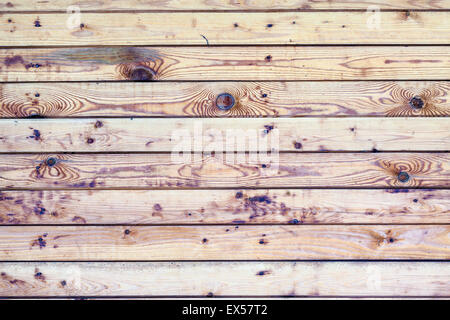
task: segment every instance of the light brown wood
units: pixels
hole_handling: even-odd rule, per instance
[[[311,226],[307,225],[285,226],[231,226],[19,226],[4,226],[0,228],[0,259],[8,261],[75,261],[100,260],[104,261],[125,260],[283,260],[325,259],[329,260],[342,259],[450,259],[450,225],[366,226]]]
[[[358,12],[296,12],[230,13],[193,12],[171,13],[141,13],[83,13],[79,20],[71,19],[70,15],[59,13],[7,14],[1,18],[0,31],[3,46],[40,46],[44,45],[61,46],[105,45],[195,45],[304,44],[450,44],[448,33],[450,26],[450,12],[380,12],[376,13]]]
[[[175,117],[265,117],[340,116],[409,116],[450,116],[450,101],[448,97],[450,90],[450,81],[436,82],[416,81],[404,82],[367,82],[200,82],[194,83],[188,82],[168,83],[164,82],[136,83],[107,82],[99,83],[0,83],[0,117],[99,117],[140,116]],[[220,110],[216,105],[216,98],[223,93],[229,93],[234,97],[236,105],[229,110]],[[424,104],[421,108],[413,107],[410,102],[415,98],[420,98]]]
[[[0,295],[20,297],[33,296],[160,296],[241,296],[338,297],[396,296],[405,297],[445,297],[450,295],[450,269],[445,262],[266,262],[247,262],[189,262],[113,263],[44,263],[40,262],[26,263],[0,263]]]
[[[39,49],[0,49],[0,81],[67,81],[134,80],[188,80],[192,81],[219,80],[273,80],[277,81],[288,80],[447,80],[450,72],[450,46],[433,46],[403,47],[399,46],[351,47],[266,47],[262,46],[254,47],[214,47],[106,47]]]
[[[299,190],[291,189],[269,190],[154,190],[150,191],[138,190],[107,190],[33,191],[0,191],[0,224],[179,224],[344,224],[357,223],[361,224],[428,223],[450,223],[450,190],[426,190],[404,189],[370,190]]]
[[[81,12],[92,10],[119,10],[123,11],[140,10],[213,10],[274,10],[278,9],[285,10],[310,10],[308,9],[321,10],[353,9],[366,10],[374,6],[384,9],[425,9],[429,10],[442,9],[450,9],[450,2],[447,0],[423,0],[419,1],[403,0],[336,0],[332,1],[324,0],[320,1],[314,0],[266,0],[250,1],[206,0],[176,0],[154,1],[128,0],[104,0],[100,1],[84,0],[54,0],[50,1],[30,0],[2,0],[0,3],[0,10],[7,11],[58,11],[67,12],[68,6],[78,6]]]
[[[5,189],[15,188],[20,189],[47,188],[53,189],[68,188],[204,188],[212,187],[219,188],[257,187],[262,188],[284,187],[352,187],[356,188],[367,187],[431,187],[442,188],[450,186],[450,157],[447,153],[302,153],[281,153],[278,158],[276,154],[232,154],[236,157],[223,157],[219,154],[212,156],[193,154],[185,154],[180,156],[168,154],[51,154],[47,155],[29,154],[6,154],[0,156],[0,188]],[[401,171],[404,178],[399,179]]]
[[[367,118],[340,118],[226,119],[107,119],[46,119],[0,120],[0,152],[57,152],[61,151],[78,152],[118,151],[125,152],[144,151],[161,152],[192,151],[196,152],[209,151],[221,152],[226,151],[269,151],[273,150],[288,151],[369,151],[373,150],[386,151],[450,151],[450,121],[445,118],[401,118],[377,119]]]

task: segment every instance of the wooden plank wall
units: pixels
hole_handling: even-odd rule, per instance
[[[102,298],[207,297],[450,298],[450,42],[450,0],[347,0],[325,1],[306,0],[260,1],[190,0],[140,1],[136,0],[74,1],[0,0],[0,298]],[[224,145],[226,136],[210,133],[231,130],[251,130],[280,140],[278,150],[269,147],[232,144],[227,150],[246,161],[240,164],[229,164],[219,153],[201,152],[209,144]],[[200,124],[204,133],[190,140],[195,151],[180,159],[171,154],[177,144],[172,135],[176,131],[190,132]],[[277,158],[251,156],[264,151],[279,151]],[[230,110],[219,108],[233,98]],[[225,92],[232,98],[217,100]]]

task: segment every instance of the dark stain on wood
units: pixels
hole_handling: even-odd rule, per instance
[[[23,286],[27,284],[25,281],[18,279],[15,278],[10,276],[5,272],[1,272],[0,275],[0,276],[2,280],[7,282],[10,284],[17,286]]]
[[[46,278],[43,273],[39,271],[40,270],[36,268],[35,271],[34,278],[40,281],[45,282]]]
[[[42,234],[44,235],[40,236],[36,239],[31,242],[31,247],[38,246],[39,246],[40,249],[45,248],[47,244],[47,242],[44,238],[48,237],[47,236],[47,234]]]
[[[33,134],[27,137],[28,138],[33,139],[37,141],[41,141],[42,139],[40,131],[36,129],[30,128],[32,130]]]
[[[11,57],[6,57],[4,60],[4,65],[7,67],[9,67],[15,64],[23,64],[25,63],[21,55],[16,55]]]

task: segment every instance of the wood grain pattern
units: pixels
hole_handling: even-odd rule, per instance
[[[232,226],[30,226],[0,226],[0,259],[8,261],[76,261],[99,260],[103,261],[126,260],[285,260],[324,259],[332,260],[341,259],[450,259],[450,225],[368,226],[312,226],[308,225],[286,226]]]
[[[255,152],[276,150],[285,151],[369,151],[373,150],[386,151],[450,151],[450,121],[445,118],[402,118],[377,119],[365,118],[334,118],[232,119],[132,119],[46,119],[0,120],[0,152],[100,152],[108,151],[133,152],[137,151],[170,152],[191,150],[195,152],[208,151],[222,152],[227,151],[250,151]],[[186,141],[188,149],[180,145]]]
[[[425,9],[429,10],[442,9],[450,9],[450,2],[447,0],[423,0],[419,1],[403,0],[336,0],[332,1],[302,0],[261,0],[255,1],[201,0],[171,0],[157,1],[125,0],[104,0],[100,1],[84,0],[54,0],[50,1],[28,0],[2,0],[0,3],[0,10],[7,11],[59,11],[66,12],[67,7],[74,5],[79,7],[81,11],[96,10],[119,10],[123,11],[138,10],[247,10],[308,10],[312,9],[317,10],[356,9],[365,10],[371,6],[377,6],[381,9]]]
[[[244,187],[272,188],[277,187],[287,188],[308,187],[352,187],[356,188],[367,187],[437,187],[441,188],[450,186],[450,155],[446,153],[302,153],[280,153],[279,157],[260,154],[256,157],[252,154],[239,154],[234,158],[223,158],[220,154],[210,155],[188,154],[178,157],[167,154],[56,154],[52,155],[26,154],[6,154],[0,156],[0,189],[64,188],[204,188],[213,187],[217,188]],[[400,171],[409,174],[409,180],[402,182],[398,178]]]
[[[425,117],[450,116],[450,82],[428,82],[424,81],[410,82],[369,82],[222,82],[172,83],[160,82],[142,83],[138,82],[132,83],[111,82],[95,83],[0,83],[0,118],[45,117],[107,117],[134,116],[177,117],[291,117],[314,116],[406,116],[411,117],[418,116]],[[235,106],[228,110],[221,110],[216,105],[216,99],[220,93],[229,93],[235,98]],[[419,108],[412,107],[411,100],[418,96],[423,102],[423,106]]]
[[[0,263],[0,295],[20,297],[31,296],[200,296],[287,296],[291,297],[350,296],[360,297],[369,296],[415,296],[444,297],[450,295],[450,270],[447,263],[440,262],[261,262],[182,262],[98,263],[47,263],[43,262],[23,263]]]
[[[293,189],[269,190],[154,190],[150,191],[138,190],[131,191],[115,190],[25,191],[0,191],[0,224],[6,225],[35,224],[261,224],[373,224],[450,223],[450,190],[426,190],[404,189],[370,190],[297,190]]]
[[[67,14],[34,13],[30,14],[8,14],[1,18],[0,31],[3,46],[40,46],[44,45],[61,46],[105,45],[197,45],[300,44],[450,44],[448,33],[450,26],[450,12],[378,12],[379,26],[370,18],[375,13],[359,12],[337,12],[241,13],[214,13],[208,12],[184,13],[141,13],[83,13],[76,25]]]
[[[450,73],[450,46],[404,47],[398,46],[378,47],[251,47],[221,47],[212,46],[208,47],[96,47],[84,48],[0,49],[0,80],[13,82],[20,81],[86,81],[115,80],[186,80],[195,81],[220,80],[344,80],[447,80]]]

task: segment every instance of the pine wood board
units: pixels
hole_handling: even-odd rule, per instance
[[[275,81],[294,80],[448,80],[450,72],[450,46],[331,46],[298,47],[288,46],[238,46],[224,47],[210,46],[208,47],[100,47],[68,48],[0,49],[0,80],[5,82],[74,81],[130,80],[137,81],[162,80],[216,81],[231,80],[271,80]]]
[[[149,13],[145,12],[109,13],[82,13],[79,21],[64,13],[34,13],[6,14],[1,18],[0,31],[3,46],[40,46],[44,45],[59,46],[114,45],[242,45],[263,44],[267,45],[364,44],[450,44],[448,34],[450,27],[450,13],[445,11],[439,12],[399,12],[270,12],[248,13],[212,12]]]
[[[197,152],[227,152],[289,151],[297,152],[308,151],[446,151],[450,150],[450,121],[445,118],[403,118],[322,118],[244,119],[151,119],[144,118],[112,119],[97,118],[93,119],[0,119],[0,152],[119,152],[174,152],[187,150]]]
[[[45,263],[41,262],[21,263],[0,263],[0,296],[21,297],[58,297],[83,296],[124,297],[163,296],[170,297],[189,296],[208,297],[235,296],[240,297],[245,296],[324,297],[351,297],[355,298],[396,296],[401,297],[424,297],[443,298],[450,295],[450,267],[444,262],[254,262],[200,262],[100,263]]]
[[[113,261],[206,260],[354,260],[364,259],[371,260],[396,260],[401,259],[423,260],[450,259],[450,225],[386,225],[366,226],[362,225],[342,226],[316,226],[306,225],[284,226],[245,226],[224,225],[226,226],[4,226],[0,227],[0,259],[8,261]]]
[[[450,90],[450,82],[420,81],[382,81],[326,82],[178,82],[125,83],[119,82],[86,83],[82,82],[66,83],[0,83],[0,118],[45,117],[120,117],[128,116],[177,117],[289,117],[326,116],[341,117],[350,116],[391,117],[404,116],[413,117],[417,116],[424,117],[450,116],[450,101],[448,97]],[[222,110],[217,107],[216,100],[221,93],[231,94],[235,100],[235,106],[229,110]],[[420,98],[423,103],[422,108],[416,108],[411,105],[414,98]]]
[[[384,188],[395,187],[448,188],[450,184],[450,157],[448,153],[301,153],[259,154],[230,154],[225,158],[218,154],[213,155],[189,154],[180,155],[166,154],[5,154],[0,156],[0,189],[28,189],[43,188],[47,189],[110,188],[139,188],[146,189],[169,188],[292,188],[309,187]]]
[[[173,225],[198,224],[423,224],[450,223],[450,190],[403,189],[370,190],[310,189],[248,190],[237,189],[233,190],[85,190],[6,191],[0,192],[0,225],[26,225],[116,224],[132,225],[137,224]]]
[[[71,6],[75,6],[79,8],[81,12],[98,10],[123,11],[148,10],[161,11],[165,10],[170,11],[203,10],[228,10],[232,11],[243,10],[293,10],[297,11],[310,10],[341,10],[345,9],[358,10],[364,10],[377,7],[382,10],[418,9],[425,10],[431,10],[450,9],[450,2],[447,0],[423,0],[419,1],[403,0],[336,0],[332,1],[302,0],[269,0],[247,1],[207,0],[169,0],[154,2],[149,2],[138,0],[104,0],[100,1],[82,0],[54,0],[50,1],[30,0],[2,0],[0,3],[0,10],[9,12],[22,11],[56,11],[67,12],[67,8]]]

